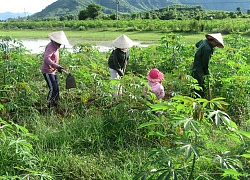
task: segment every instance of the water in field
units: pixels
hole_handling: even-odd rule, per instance
[[[43,40],[39,39],[41,40],[20,40],[22,41],[24,46],[25,46],[27,50],[31,51],[31,53],[39,53],[44,51],[45,47],[50,41],[48,40]]]
[[[32,39],[26,40],[28,39],[22,39],[23,44],[26,48],[28,50],[32,53],[39,53],[44,52],[44,50],[46,46],[50,41],[49,39],[38,39],[34,40]],[[97,41],[99,42],[91,42],[96,45],[93,45],[93,48],[97,48],[99,51],[100,52],[106,52],[113,48],[111,42],[107,42],[103,41],[104,42]],[[72,49],[74,44],[70,44],[70,45],[66,47],[67,50],[71,52],[74,50]],[[134,43],[137,45],[146,47],[148,45],[140,45],[139,41]],[[87,42],[81,42],[84,43],[89,43]]]

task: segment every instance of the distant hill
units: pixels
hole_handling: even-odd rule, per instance
[[[237,7],[241,8],[242,12],[246,12],[250,7],[250,0],[226,0],[228,1],[222,0],[57,0],[57,1],[48,6],[40,12],[35,13],[32,17],[37,18],[58,17],[70,14],[78,14],[82,9],[86,8],[89,4],[94,3],[98,4],[102,6],[102,11],[106,14],[112,14],[116,12],[117,4],[119,13],[131,13],[149,10],[153,10],[163,8],[167,6],[175,4],[194,5],[199,5],[206,9],[213,10],[236,11]]]
[[[31,13],[25,13],[27,12],[23,13],[25,12],[21,13],[18,13],[6,12],[4,13],[0,13],[0,20],[7,20],[9,18],[14,18],[23,17],[31,15]]]
[[[38,18],[51,17],[60,16],[68,14],[78,14],[82,9],[86,8],[89,4],[94,3],[98,4],[102,6],[102,11],[106,14],[111,14],[116,12],[117,3],[115,2],[119,2],[118,7],[120,13],[127,13],[143,11],[152,9],[156,9],[160,8],[165,7],[174,3],[179,2],[176,0],[122,0],[124,1],[118,0],[57,0],[57,1],[48,6],[43,10],[41,12],[35,13],[32,17]]]
[[[206,9],[213,10],[217,10],[232,11],[236,11],[237,7],[240,7],[243,12],[247,12],[248,9],[250,9],[250,1],[248,0],[179,0],[180,2],[181,3],[187,5],[199,5]]]

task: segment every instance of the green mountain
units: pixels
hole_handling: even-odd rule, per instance
[[[57,0],[57,1],[48,6],[40,12],[34,14],[32,17],[39,18],[59,16],[62,16],[68,14],[78,14],[82,9],[86,8],[89,4],[93,3],[101,5],[103,13],[108,14],[112,14],[116,12],[117,6],[118,8],[119,13],[127,13],[143,11],[152,9],[156,9],[160,8],[165,7],[172,4],[179,3],[178,0]]]
[[[213,10],[233,11],[236,11],[237,8],[240,7],[242,11],[243,12],[247,12],[248,9],[250,9],[250,1],[248,0],[179,0],[180,2],[181,3],[187,5],[199,5],[206,9]]]
[[[206,9],[214,10],[235,11],[239,6],[244,13],[250,8],[250,0],[242,0],[238,1],[234,0],[226,0],[228,1],[222,0],[57,0],[57,1],[48,6],[40,12],[34,14],[31,16],[35,18],[58,17],[71,14],[77,15],[81,10],[86,8],[89,4],[93,3],[101,5],[103,13],[107,14],[111,14],[116,13],[117,7],[119,13],[131,13],[149,10],[159,9],[171,5],[176,4],[195,5],[199,5]]]

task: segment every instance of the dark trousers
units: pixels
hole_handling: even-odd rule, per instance
[[[199,86],[203,89],[199,90],[194,89],[193,91],[197,93],[199,95],[200,95],[201,98],[204,98],[205,96],[205,90],[204,81],[204,77],[197,74],[198,73],[193,72],[192,76],[197,80],[199,85]],[[194,98],[199,98],[196,94],[196,97]]]
[[[49,89],[49,91],[47,97],[47,103],[49,107],[53,106],[57,106],[58,105],[59,95],[59,89],[57,75],[55,74],[51,74],[43,73],[43,75],[46,81],[47,85]]]
[[[202,85],[198,85],[203,89],[199,90],[194,89],[194,91],[198,94],[199,94],[200,97],[196,96],[195,98],[205,98],[205,94],[204,90],[205,88],[203,83]]]

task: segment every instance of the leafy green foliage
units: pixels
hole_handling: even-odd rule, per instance
[[[203,175],[203,164],[213,157],[213,153],[209,152],[209,136],[208,134],[213,132],[205,132],[213,126],[209,120],[218,110],[214,110],[215,106],[216,108],[223,107],[220,105],[225,104],[220,98],[211,100],[211,102],[201,99],[196,100],[188,97],[177,96],[172,98],[173,102],[168,102],[166,105],[162,104],[160,108],[153,105],[151,106],[152,110],[162,110],[165,112],[153,122],[141,124],[140,128],[151,127],[155,127],[152,129],[160,129],[156,126],[161,126],[161,132],[154,131],[155,133],[150,132],[147,134],[159,137],[161,140],[158,148],[153,149],[154,154],[151,154],[151,159],[144,167],[149,170],[135,176],[135,179],[139,179],[144,176],[150,179],[160,178],[173,179],[192,179]],[[233,169],[235,173],[233,175],[235,178],[246,177],[246,174],[240,173],[245,171],[241,161],[240,160],[237,155],[232,156],[230,151],[222,152],[222,155],[217,155],[212,159],[214,163],[218,161],[221,169]],[[215,117],[215,125],[220,127],[219,120],[221,118],[226,128],[227,129],[221,128],[221,130],[217,132],[219,136],[224,133],[226,129],[232,132],[233,134],[238,135],[236,130],[238,129],[237,125],[231,121],[227,114],[221,112],[219,117]],[[195,114],[198,107],[202,116],[196,116]],[[234,142],[243,143],[238,136],[239,139]],[[186,163],[180,163],[180,159],[184,159]],[[225,173],[225,176],[229,177],[233,174]],[[209,103],[217,105],[209,105],[213,109],[208,109]],[[226,142],[231,140],[229,139],[222,138]],[[177,105],[175,101],[183,103]],[[166,159],[165,163],[161,162]],[[156,169],[153,171],[149,169]],[[195,165],[197,163],[200,165]]]
[[[207,14],[204,9],[214,10],[212,14],[212,18],[221,19],[227,17],[234,18],[238,16],[242,16],[242,12],[247,12],[248,5],[247,2],[242,2],[234,3],[236,2],[225,3],[222,1],[216,1],[212,0],[210,3],[206,3],[206,1],[198,1],[194,0],[190,2],[191,1],[182,0],[178,1],[174,0],[163,1],[159,0],[141,0],[143,1],[125,0],[121,1],[113,0],[104,1],[96,0],[91,1],[89,0],[58,0],[50,5],[40,12],[38,12],[31,16],[31,18],[53,18],[66,16],[69,14],[77,15],[80,11],[84,9],[91,4],[97,4],[101,6],[103,13],[108,14],[115,14],[117,9],[120,15],[126,14],[123,16],[125,17],[129,15],[127,14],[134,13],[130,16],[135,17],[138,13],[140,18],[151,19],[151,18],[156,19],[158,18],[166,20],[173,19],[186,19],[191,17],[197,20],[205,18],[211,17],[211,14]],[[239,12],[235,13],[236,9]],[[230,11],[231,15],[227,12]]]
[[[190,98],[191,89],[197,86],[189,71],[195,50],[194,43],[186,44],[181,35],[171,33],[165,35],[159,40],[159,44],[143,48],[136,46],[130,49],[131,56],[128,63],[125,76],[120,80],[110,80],[107,66],[107,62],[110,52],[100,52],[89,44],[75,44],[72,53],[66,51],[60,54],[60,64],[75,77],[77,84],[77,89],[65,90],[65,75],[58,75],[61,92],[60,108],[48,110],[46,106],[46,98],[47,88],[43,78],[39,71],[43,54],[30,54],[23,46],[21,41],[8,37],[2,37],[0,49],[1,76],[0,87],[0,116],[3,120],[0,132],[2,151],[1,167],[2,173],[10,178],[18,178],[22,177],[56,179],[60,178],[71,179],[143,179],[220,179],[224,178],[233,179],[247,179],[249,175],[249,130],[248,91],[248,79],[249,73],[246,67],[249,62],[248,49],[249,41],[241,36],[230,36],[224,39],[225,48],[216,50],[211,60],[210,69],[211,99]],[[152,67],[158,67],[165,75],[164,87],[167,95],[161,100],[153,98],[148,101],[143,97],[144,87],[147,83],[145,76]],[[111,85],[122,85],[123,94],[117,98],[117,102],[113,101]],[[17,166],[10,166],[5,158],[5,154]],[[129,23],[140,25],[141,20]],[[95,25],[100,21],[95,21],[91,23]],[[158,26],[156,20],[154,26]],[[141,25],[146,26],[148,22]]]
[[[0,162],[0,169],[1,179],[26,178],[32,178],[53,179],[45,172],[39,171],[39,169],[35,168],[37,165],[37,159],[34,153],[33,148],[31,142],[39,140],[35,135],[31,134],[25,127],[19,125],[12,122],[8,123],[9,122],[3,121],[0,117],[0,124],[1,122],[0,131],[0,145],[1,149],[0,154],[1,161]]]
[[[188,19],[184,21],[176,20],[171,20],[165,21],[157,19],[153,20],[138,19],[134,20],[126,19],[117,21],[96,19],[97,20],[86,20],[82,21],[76,20],[66,20],[62,21],[54,20],[46,20],[42,21],[34,20],[24,21],[26,22],[19,21],[15,21],[5,22],[0,24],[0,29],[7,30],[30,29],[34,29],[38,30],[42,29],[51,31],[51,28],[66,30],[80,30],[82,31],[92,29],[103,31],[108,31],[106,30],[115,31],[119,31],[128,32],[155,31],[161,33],[173,32],[177,33],[188,32],[188,33],[192,32],[196,33],[200,32],[204,32],[215,33],[220,32],[224,34],[233,34],[229,42],[236,43],[236,41],[232,38],[236,38],[240,43],[248,40],[234,34],[237,33],[246,35],[249,31],[249,24],[247,18],[240,18],[236,19],[228,19],[218,20],[214,19],[213,21],[209,20],[199,20]],[[239,56],[241,56],[243,51],[237,52],[229,51],[228,58],[236,58]],[[191,44],[186,44],[185,46],[181,45],[184,48],[194,48],[193,46],[187,47]],[[162,41],[167,41],[171,40],[166,37]],[[193,51],[183,50],[189,53]],[[175,42],[178,38],[182,38],[177,36]],[[245,48],[243,49],[248,49],[244,44]],[[236,27],[235,24],[239,24]],[[161,45],[164,46],[164,44]]]
[[[91,4],[87,6],[86,9],[85,9],[81,11],[80,12],[78,16],[79,20],[84,20],[88,18],[92,19],[96,19],[101,13],[101,6],[97,4]]]

